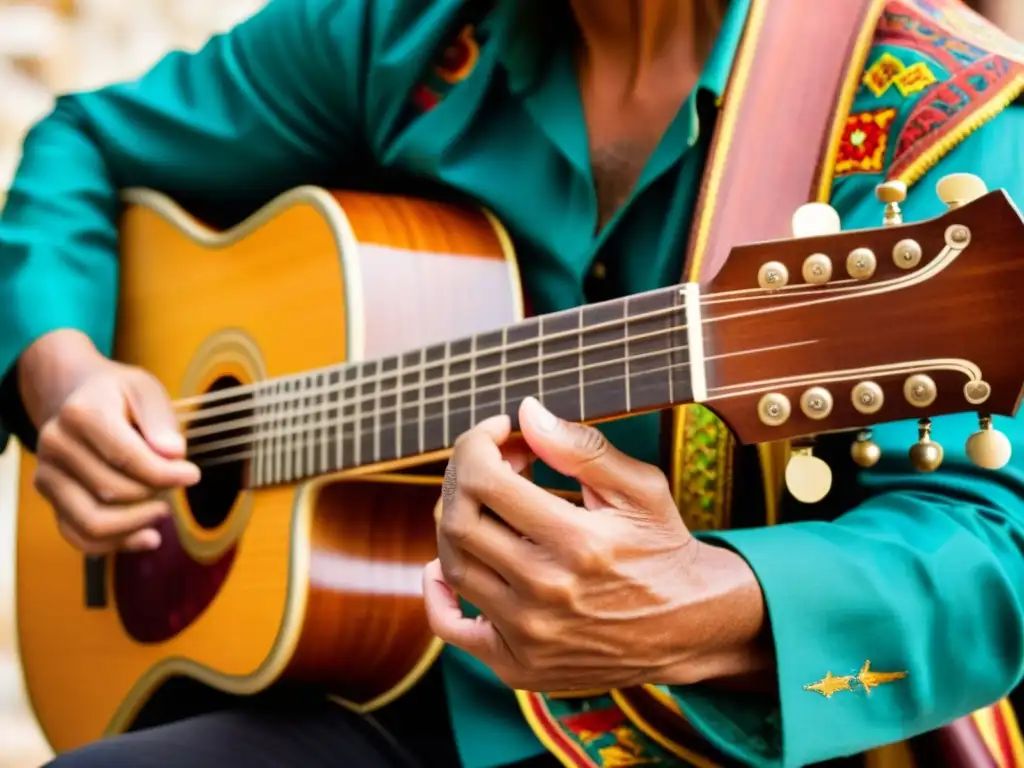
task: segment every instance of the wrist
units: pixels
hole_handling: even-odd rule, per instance
[[[698,541],[696,556],[692,559],[683,588],[687,591],[672,626],[668,631],[681,650],[678,660],[661,674],[661,682],[672,685],[688,685],[705,682],[735,683],[744,687],[759,687],[774,680],[774,657],[763,593],[754,572],[743,558],[732,550]]]
[[[70,393],[74,391],[82,380],[96,370],[110,361],[98,351],[88,336],[76,330],[60,329],[46,334],[38,338],[22,352],[17,364],[18,389],[28,416],[37,429],[53,416]]]

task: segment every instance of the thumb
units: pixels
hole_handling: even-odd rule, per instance
[[[522,402],[519,415],[520,429],[523,437],[537,458],[559,473],[575,478],[584,486],[593,489],[609,505],[624,509],[634,507],[653,510],[665,505],[674,506],[664,475],[657,468],[634,459],[614,448],[600,431],[593,427],[559,419],[533,398],[528,398]]]
[[[185,456],[186,442],[179,427],[178,420],[166,391],[156,379],[144,374],[132,378],[128,381],[125,393],[130,415],[134,424],[148,444],[158,453],[169,459],[179,459]]]

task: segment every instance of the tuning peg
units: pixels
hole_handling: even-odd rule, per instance
[[[874,466],[880,460],[881,454],[881,449],[872,439],[872,434],[870,430],[861,431],[856,440],[851,446],[851,456],[854,462],[859,466],[863,468],[869,468]]]
[[[930,419],[920,419],[918,429],[920,438],[909,450],[910,461],[915,470],[922,472],[933,472],[941,465],[944,455],[944,451],[941,444],[931,439],[931,424]]]
[[[797,238],[801,238],[833,234],[841,232],[841,221],[838,212],[830,205],[823,203],[808,203],[799,207],[793,215],[791,224],[793,236]]]
[[[787,488],[793,497],[802,503],[813,504],[822,500],[828,493],[832,484],[832,473],[827,463],[821,459],[814,456],[812,446],[793,446],[785,472],[785,480]]]
[[[875,189],[876,196],[885,206],[883,221],[883,226],[892,226],[902,224],[902,214],[899,204],[905,201],[907,194],[907,188],[904,182],[896,180],[877,185]]]
[[[981,468],[994,470],[1004,467],[1010,460],[1012,453],[1011,443],[1005,434],[993,428],[991,417],[982,414],[979,418],[979,430],[969,437],[966,444],[966,453],[971,462]]]
[[[939,180],[936,186],[936,192],[941,201],[950,209],[962,206],[987,193],[987,187],[984,181],[976,175],[965,173],[954,173],[946,176]]]

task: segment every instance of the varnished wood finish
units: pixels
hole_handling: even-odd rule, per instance
[[[419,657],[434,651],[420,600],[409,593],[408,574],[433,557],[433,508],[438,485],[375,484],[370,475],[389,468],[368,466],[357,483],[338,478],[245,491],[222,526],[205,532],[193,522],[180,496],[175,520],[178,540],[187,552],[212,552],[211,564],[234,552],[229,574],[208,606],[174,636],[150,644],[131,639],[122,625],[113,585],[117,563],[107,569],[107,608],[85,608],[82,557],[59,537],[52,512],[32,488],[35,459],[23,451],[19,496],[16,587],[20,654],[31,705],[51,745],[59,752],[129,727],[136,712],[169,675],[187,675],[229,692],[253,693],[287,676],[339,683],[339,692],[367,699],[387,693]],[[246,366],[222,350],[203,359],[198,349],[224,329],[239,329],[255,342],[266,376],[275,376],[432,343],[513,322],[520,301],[513,263],[504,268],[503,241],[483,214],[395,198],[338,195],[354,232],[341,259],[335,224],[325,216],[325,206],[338,204],[320,190],[317,197],[302,193],[273,213],[252,219],[249,234],[216,247],[205,245],[147,205],[129,206],[122,227],[122,273],[116,357],[152,370],[176,398],[190,395],[226,371],[244,377]],[[460,265],[473,272],[484,259],[504,270],[506,296],[486,298],[466,291],[430,297],[431,322],[408,323],[408,313],[359,314],[346,298],[363,307],[390,307],[419,298],[397,295],[386,273],[360,268],[378,244],[404,253],[403,267],[419,273],[413,282],[461,284]],[[171,563],[157,553],[135,557],[133,567]],[[196,565],[192,577],[213,579],[217,570]],[[371,586],[379,592],[370,612],[370,597],[358,585]],[[371,325],[385,333],[367,334]]]
[[[420,586],[422,566],[436,556],[434,506],[439,496],[438,483],[402,485],[368,480],[327,484],[315,500],[316,509],[313,517],[312,556],[306,614],[298,644],[286,672],[288,678],[330,685],[337,694],[350,701],[366,701],[400,684],[404,676],[419,662],[433,639],[423,608]]]
[[[181,493],[164,552],[113,560],[141,582],[189,574],[191,589],[157,591],[149,614],[141,617],[139,590],[120,585],[105,607],[85,608],[82,559],[59,537],[51,513],[32,490],[33,459],[23,461],[18,529],[19,633],[29,695],[46,734],[58,751],[128,727],[137,709],[170,674],[185,674],[231,693],[255,692],[283,677],[325,683],[358,704],[379,704],[414,682],[440,649],[427,628],[418,589],[418,571],[434,554],[434,516],[438,479],[398,472],[438,461],[461,431],[493,412],[514,413],[521,399],[534,394],[565,418],[594,421],[676,405],[704,395],[744,442],[753,443],[960,411],[1014,414],[1023,384],[1024,336],[1006,331],[1024,324],[1024,264],[1018,253],[1024,222],[1005,194],[997,191],[929,222],[739,247],[708,285],[666,288],[522,322],[516,269],[503,231],[484,214],[402,198],[297,190],[219,241],[158,201],[132,207],[126,216],[117,357],[152,370],[178,399],[204,392],[221,377],[260,382],[249,413],[270,413],[285,437],[263,438],[258,430],[227,449],[252,449],[246,481],[225,514],[193,518]],[[939,385],[937,400],[917,409],[902,396],[903,380],[912,373],[927,373]],[[828,387],[836,402],[829,416],[815,422],[800,413],[800,394],[812,385]],[[757,416],[757,402],[769,391],[789,396],[793,415],[781,426],[767,427]],[[885,387],[885,407],[869,416],[852,408],[850,389],[866,379]],[[822,287],[802,283],[802,262],[816,252],[832,257],[834,278]],[[875,273],[862,281],[846,277],[846,257],[855,248],[870,248],[878,262]],[[758,270],[770,260],[785,265],[790,283],[776,291],[758,288]],[[893,246],[909,237],[921,245],[924,257],[912,270],[893,263]],[[965,402],[963,386],[972,376],[991,385],[992,395],[982,407]],[[349,393],[317,369],[331,365],[338,381],[358,384]],[[133,610],[130,636],[119,612]]]
[[[703,316],[709,392],[708,406],[718,413],[744,443],[758,443],[967,410],[1007,415],[1016,413],[1024,381],[1024,336],[1013,331],[1024,324],[1024,261],[1019,257],[1024,228],[1020,213],[1003,191],[996,191],[929,221],[804,239],[769,242],[735,248],[719,274],[704,289]],[[973,364],[992,388],[990,400],[974,407],[964,399],[965,373],[942,368],[951,360]],[[903,384],[911,370],[929,375],[938,386],[938,399],[926,409],[912,406],[903,395]],[[794,411],[787,424],[766,427],[757,416],[757,402],[767,392],[780,392],[790,399]],[[798,404],[802,392],[812,385],[826,386],[834,396],[834,410],[819,422],[805,417]],[[855,411],[851,398],[852,387],[864,380],[876,381],[885,391],[885,407],[871,416]],[[808,286],[801,277],[802,261],[816,252],[831,257],[834,277],[826,286]],[[867,281],[850,280],[845,269],[848,253],[860,247],[871,249],[877,260],[877,272]],[[758,289],[758,268],[770,260],[782,263],[788,269],[790,286],[776,292]],[[905,270],[894,265],[893,246],[908,237],[920,243],[924,254],[916,268]],[[966,226],[971,240],[962,253],[941,263],[948,227]],[[804,376],[798,385],[777,382]],[[908,434],[908,445],[917,435]]]

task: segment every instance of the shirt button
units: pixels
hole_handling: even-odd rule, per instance
[[[592,265],[591,271],[591,275],[594,279],[603,280],[607,277],[607,269],[605,263],[598,261]]]

